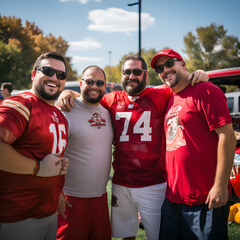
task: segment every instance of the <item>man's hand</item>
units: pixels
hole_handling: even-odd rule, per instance
[[[69,160],[66,158],[60,158],[58,155],[60,154],[54,154],[56,155],[50,154],[49,154],[43,158],[39,163],[40,168],[39,169],[39,173],[38,171],[37,176],[46,177],[48,177],[60,175],[65,175],[69,166]]]
[[[206,72],[202,70],[197,70],[191,74],[190,75],[188,79],[190,82],[191,80],[191,85],[194,86],[194,85],[204,81],[208,81],[209,79],[209,78]]]
[[[61,193],[59,197],[58,208],[58,213],[60,216],[61,214],[64,219],[68,218],[67,217],[65,213],[66,207],[66,206],[68,207],[72,207],[72,206],[67,198],[66,199],[63,193]]]
[[[227,187],[223,188],[224,187],[219,187],[213,186],[209,192],[206,200],[205,204],[208,204],[208,207],[209,209],[216,208],[224,206],[227,202],[229,197],[229,195]]]
[[[81,95],[77,92],[70,90],[64,90],[60,95],[57,101],[56,105],[57,107],[66,111],[71,111],[71,107],[73,106],[75,97],[77,97]]]

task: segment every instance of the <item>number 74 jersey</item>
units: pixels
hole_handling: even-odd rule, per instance
[[[168,87],[163,88],[147,88],[140,96],[130,96],[124,91],[116,91],[105,95],[100,103],[108,109],[112,120],[114,131],[114,142],[115,146],[113,167],[114,169],[113,183],[129,187],[142,187],[165,182],[165,149],[166,147],[164,129],[163,125],[167,103],[171,96],[172,92]]]

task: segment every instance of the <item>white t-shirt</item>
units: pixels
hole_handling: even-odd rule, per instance
[[[68,123],[68,145],[64,154],[64,157],[69,158],[69,166],[68,171],[65,177],[65,184],[63,190],[63,192],[67,195],[84,198],[100,197],[105,193],[110,171],[112,152],[113,130],[110,116],[107,110],[99,104],[98,106],[94,106],[86,104],[76,97],[74,104],[70,112],[63,111]]]

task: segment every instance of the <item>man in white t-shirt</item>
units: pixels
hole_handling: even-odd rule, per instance
[[[111,240],[111,230],[108,207],[106,187],[109,177],[111,161],[113,134],[111,119],[107,110],[99,104],[105,92],[106,82],[105,74],[103,70],[97,66],[88,66],[83,72],[81,81],[80,79],[81,96],[75,99],[71,112],[63,112],[68,122],[68,145],[64,156],[69,158],[70,162],[70,166],[65,179],[65,184],[63,190],[65,196],[61,195],[59,202],[59,208],[58,229],[57,239],[67,239],[96,240],[98,239]]]

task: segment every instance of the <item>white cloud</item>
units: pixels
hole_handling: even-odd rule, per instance
[[[89,16],[88,17],[91,22],[92,20],[92,22],[88,27],[88,29],[93,31],[110,32],[122,32],[129,33],[134,31],[138,31],[138,23],[139,25],[138,17],[138,13],[136,12],[131,12],[118,8],[109,8],[105,10],[94,10],[89,12]],[[141,29],[144,30],[153,24],[154,24],[155,20],[154,18],[149,15],[151,14],[146,13],[142,13],[141,16]]]
[[[94,57],[87,57],[81,56],[83,57],[77,56],[73,56],[72,59],[72,61],[74,64],[79,63],[85,62],[89,62],[93,63],[102,62],[103,60],[102,58]]]
[[[69,46],[69,50],[86,51],[98,49],[103,47],[102,46],[101,43],[98,42],[91,38],[87,38],[82,41],[74,41],[69,43],[70,47]]]

